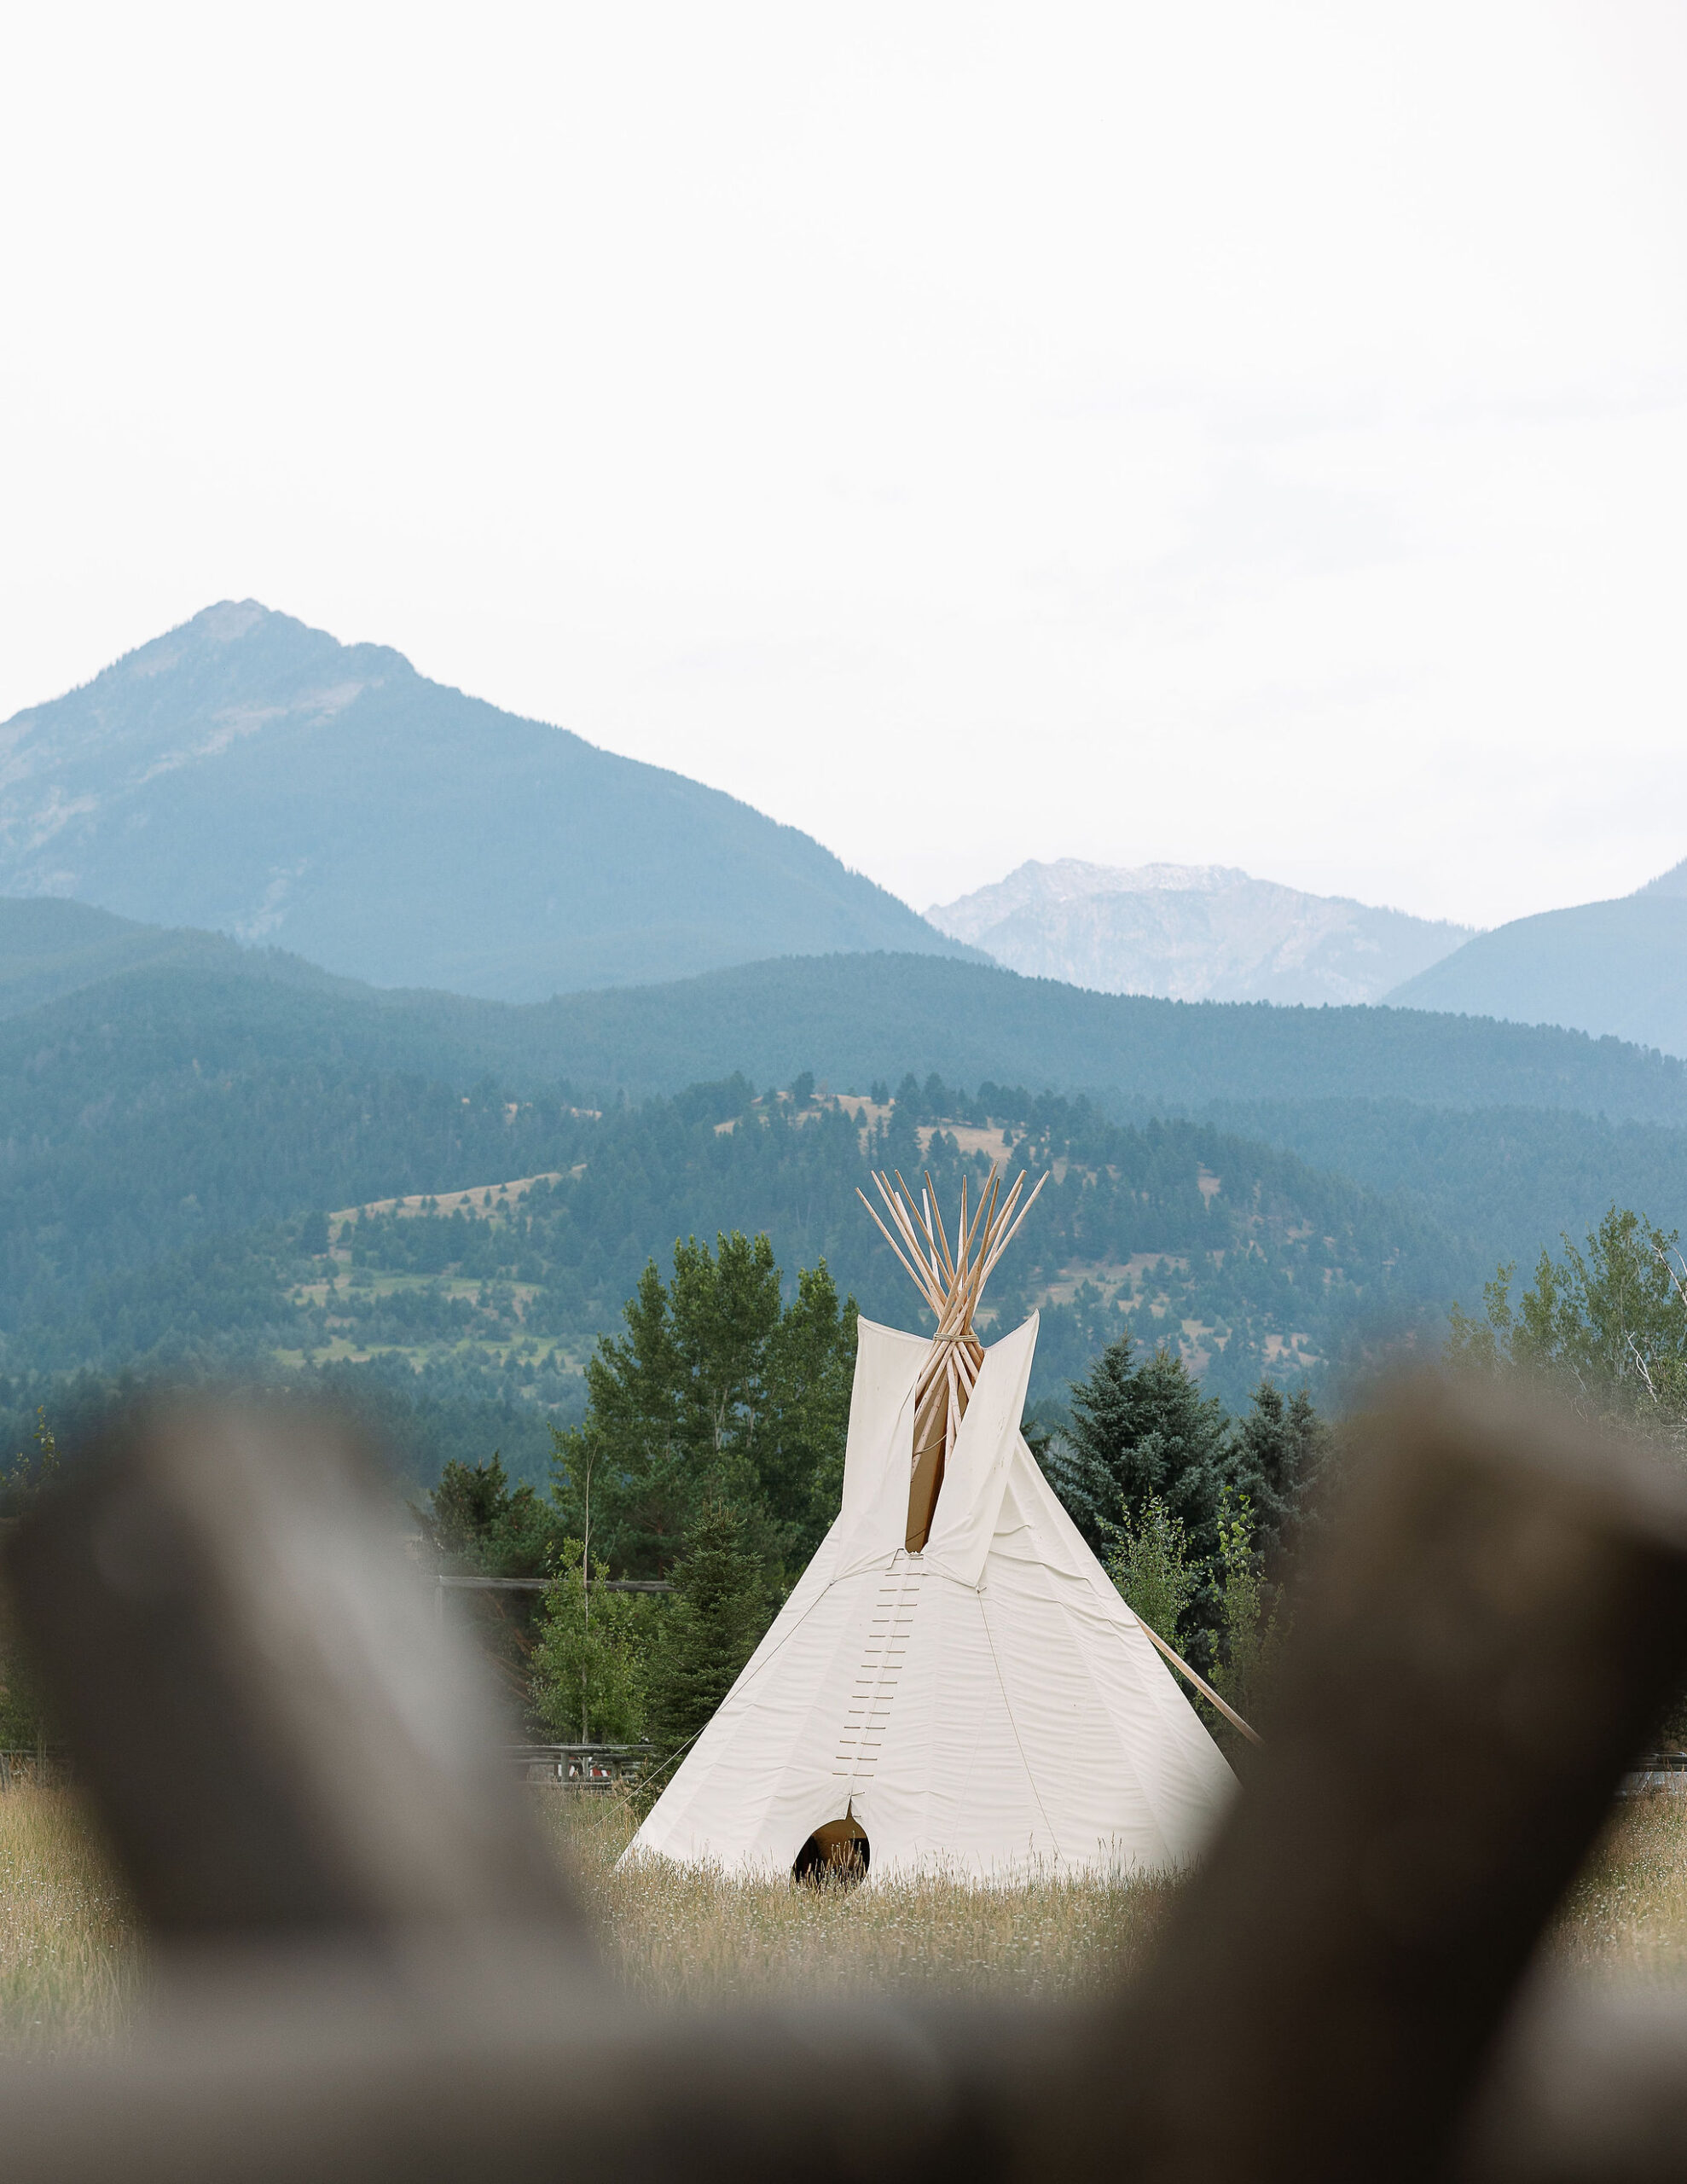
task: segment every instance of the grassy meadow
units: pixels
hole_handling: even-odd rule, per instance
[[[102,1858],[73,1792],[23,1781],[0,1793],[0,2042],[11,2049],[54,2048],[119,2031],[136,1991],[140,1936],[121,1891]]]
[[[1020,1888],[979,1891],[941,1879],[849,1891],[739,1881],[659,1867],[615,1868],[634,1822],[620,1802],[535,1788],[542,1822],[583,1897],[608,1966],[632,1992],[648,2000],[689,2002],[884,1987],[1055,1997],[1081,1995],[1128,1976],[1149,1949],[1174,1892],[1170,1884],[1046,1880]],[[136,1924],[85,1824],[73,1792],[20,1784],[0,1794],[0,2045],[12,2053],[61,2049],[119,2032],[137,1995],[142,1949]],[[1597,1977],[1658,1977],[1687,1973],[1687,1798],[1653,1796],[1622,1805],[1562,1906],[1547,1945],[1562,1962]]]
[[[792,1990],[896,1986],[1064,1996],[1116,1981],[1140,1958],[1173,1895],[1167,1882],[1102,1883],[1049,1879],[1023,1887],[983,1891],[942,1879],[855,1890],[746,1881],[651,1862],[622,1870],[615,1864],[636,1822],[623,1803],[541,1792],[545,1822],[588,1909],[607,1962],[634,1994],[652,2001],[706,2001],[722,1997],[762,1997]]]

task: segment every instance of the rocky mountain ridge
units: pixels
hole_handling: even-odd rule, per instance
[[[426,678],[390,647],[351,644],[247,600],[222,602],[119,660],[78,689],[0,723],[0,895],[72,897],[132,920],[282,946],[337,973],[389,986],[425,985],[507,1000],[691,975],[771,956],[888,949],[954,955],[967,951],[809,837],[697,781],[599,749],[568,730],[517,717]]]
[[[980,948],[1004,967],[1104,992],[1143,994],[1181,1000],[1266,1001],[1284,1005],[1371,1003],[1459,947],[1471,929],[1342,898],[1314,896],[1223,866],[1116,868],[1067,859],[1023,864],[1000,882],[926,913],[938,929]]]

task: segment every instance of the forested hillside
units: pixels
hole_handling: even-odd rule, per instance
[[[133,1081],[125,1050],[136,1046],[142,1072],[199,1055],[332,1056],[467,1085],[486,1074],[525,1095],[566,1082],[593,1101],[665,1093],[742,1071],[757,1086],[788,1083],[805,1068],[841,1087],[936,1073],[950,1083],[1008,1082],[1100,1097],[1116,1107],[1135,1101],[1189,1110],[1215,1101],[1399,1100],[1445,1107],[1537,1107],[1687,1126],[1687,1064],[1615,1041],[1556,1030],[1401,1009],[1184,1002],[1089,992],[983,966],[917,956],[858,955],[770,961],[670,985],[571,995],[519,1007],[438,992],[385,991],[331,977],[299,958],[185,934],[180,941],[217,951],[187,961],[144,960],[120,976],[101,976],[0,1026],[0,1083],[37,1054],[74,1055],[102,1089]],[[4,952],[7,922],[0,916],[0,980],[26,976],[23,946]]]
[[[1687,1069],[1679,1060],[1580,1033],[1412,1010],[1366,1007],[1309,1008],[1103,995],[986,967],[927,957],[855,956],[753,964],[665,987],[571,996],[520,1014],[519,1064],[530,1070],[548,1056],[555,1071],[582,1084],[658,1092],[739,1069],[758,1083],[784,1083],[805,1068],[840,1086],[936,1072],[949,1083],[1010,1082],[1191,1107],[1215,1099],[1394,1098],[1446,1107],[1529,1106],[1687,1124]]]
[[[114,978],[163,967],[309,985],[327,992],[348,985],[300,959],[271,950],[250,950],[222,935],[183,928],[166,928],[119,918],[84,903],[45,897],[0,897],[0,1017],[10,1016]]]
[[[765,1229],[787,1270],[824,1258],[870,1317],[918,1325],[917,1299],[855,1196],[874,1166],[929,1172],[942,1199],[955,1199],[963,1173],[975,1193],[995,1161],[1050,1178],[998,1281],[993,1310],[1012,1321],[1036,1304],[1046,1313],[1038,1386],[1047,1395],[1080,1370],[1119,1313],[1183,1340],[1214,1382],[1239,1394],[1269,1365],[1286,1374],[1325,1366],[1366,1325],[1417,1312],[1446,1280],[1446,1245],[1430,1224],[1284,1155],[1191,1123],[1151,1121],[1142,1130],[1109,1124],[1087,1105],[985,1086],[974,1099],[908,1083],[894,1103],[756,1100],[742,1079],[574,1126],[577,1169],[533,1184],[514,1205],[366,1216],[340,1230],[354,1268],[426,1280],[454,1271],[522,1288],[524,1325],[573,1347],[583,1330],[609,1323],[658,1239]],[[412,1287],[399,1292],[415,1325],[467,1326],[466,1299]],[[370,1292],[365,1339],[401,1339],[402,1322]],[[314,1304],[319,1340],[333,1325],[324,1303]]]
[[[971,1100],[930,1083],[876,1102],[754,1095],[743,1078],[599,1116],[564,1104],[303,1069],[244,1083],[205,1080],[171,1119],[132,1116],[104,1137],[110,1165],[91,1173],[72,1146],[25,1163],[0,1200],[6,1368],[19,1383],[81,1366],[178,1370],[326,1367],[378,1356],[406,1386],[417,1371],[435,1395],[570,1410],[589,1343],[616,1320],[645,1263],[684,1235],[766,1230],[788,1275],[824,1258],[870,1316],[918,1325],[917,1300],[855,1197],[874,1164],[927,1169],[945,1194],[1003,1159],[1051,1179],[998,1282],[997,1311],[1046,1310],[1035,1397],[1055,1399],[1127,1315],[1141,1333],[1174,1338],[1222,1391],[1239,1397],[1267,1367],[1287,1378],[1319,1374],[1369,1330],[1422,1317],[1464,1275],[1432,1223],[1277,1152],[1190,1122],[1109,1123],[1088,1105],[985,1087]],[[395,1182],[427,1198],[397,1208]]]
[[[1687,1232],[1687,1131],[1655,1124],[1523,1107],[1433,1108],[1396,1101],[1213,1103],[1203,1113],[1218,1127],[1282,1147],[1319,1169],[1332,1169],[1374,1190],[1400,1195],[1428,1214],[1467,1256],[1487,1265],[1510,1259],[1526,1266],[1563,1233],[1581,1235],[1614,1204],[1643,1207],[1661,1225]]]
[[[184,958],[142,947],[132,929],[0,921],[0,980],[139,948],[132,967],[0,1020],[0,1359],[15,1407],[75,1400],[46,1374],[243,1368],[346,1376],[380,1403],[422,1467],[499,1444],[519,1471],[542,1465],[546,1414],[569,1415],[590,1339],[614,1321],[644,1262],[684,1234],[767,1228],[788,1279],[823,1254],[869,1313],[909,1323],[913,1303],[853,1197],[872,1159],[930,1159],[952,1188],[960,1165],[1007,1156],[1055,1175],[995,1293],[1012,1310],[1045,1307],[1038,1398],[1055,1398],[1127,1315],[1142,1333],[1172,1334],[1232,1402],[1261,1369],[1317,1377],[1380,1327],[1433,1327],[1503,1258],[1530,1258],[1543,1238],[1589,1226],[1614,1199],[1687,1227],[1687,1137],[1681,1065],[1609,1042],[1406,1012],[1191,1006],[1086,995],[970,965],[875,956],[764,965],[674,986],[519,1008],[434,994],[377,994],[292,959],[183,935]],[[948,1043],[983,1050],[1025,1063],[948,1078],[924,1066]],[[769,1089],[829,1075],[834,1093],[878,1094],[852,1118],[831,1096],[798,1106]],[[476,1200],[338,1223],[331,1254],[326,1217],[400,1199],[443,1200],[474,1188]],[[702,1089],[674,1089],[686,1057],[737,1057]],[[661,1095],[622,1091],[668,1077]]]

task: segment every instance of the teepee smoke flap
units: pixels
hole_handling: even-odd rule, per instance
[[[952,1252],[928,1171],[919,1205],[898,1170],[894,1180],[876,1171],[872,1178],[901,1239],[900,1244],[862,1191],[856,1194],[909,1274],[938,1322],[931,1354],[917,1385],[913,1464],[905,1543],[907,1553],[919,1553],[926,1543],[947,1465],[985,1354],[973,1330],[973,1319],[989,1275],[1048,1178],[1041,1177],[1015,1219],[1015,1208],[1026,1179],[1023,1171],[1002,1200],[1000,1169],[992,1175],[969,1225],[967,1181],[961,1181],[955,1249]]]

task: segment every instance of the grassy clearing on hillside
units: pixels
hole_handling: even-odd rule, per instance
[[[583,1896],[608,1965],[635,1994],[651,2001],[691,2002],[889,1987],[1070,1998],[1107,1986],[1140,1964],[1175,1893],[1166,1883],[1103,1885],[1051,1879],[1021,1888],[980,1891],[940,1880],[844,1892],[730,1879],[655,1867],[618,1872],[614,1864],[631,1831],[624,1805],[536,1789],[540,1815]],[[139,1986],[138,1931],[89,1835],[73,1793],[23,1786],[0,1795],[0,2047],[13,2052],[61,2048],[120,2030]],[[1547,1944],[1559,1961],[1597,1977],[1687,1975],[1687,1799],[1659,1796],[1623,1806],[1569,1893]]]

